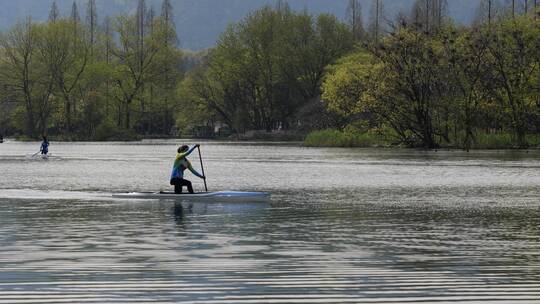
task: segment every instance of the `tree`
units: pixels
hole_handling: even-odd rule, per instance
[[[464,149],[469,150],[472,146],[475,139],[475,129],[479,124],[481,103],[489,99],[489,93],[483,86],[483,84],[489,82],[491,73],[487,54],[489,41],[489,32],[479,30],[475,31],[459,32],[452,30],[445,33],[444,42],[444,64],[446,65],[444,73],[448,77],[448,81],[445,82],[449,84],[447,90],[448,102],[453,103],[455,124],[455,131],[463,130],[464,134],[464,138],[460,139],[456,133],[456,142],[460,141]]]
[[[410,145],[418,145],[428,148],[434,148],[440,146],[436,137],[441,137],[448,140],[445,130],[439,127],[439,111],[443,98],[444,84],[439,73],[440,69],[440,54],[438,54],[438,47],[430,41],[429,36],[415,30],[403,29],[386,39],[381,51],[374,51],[381,63],[378,69],[373,70],[372,75],[366,80],[368,89],[367,93],[363,95],[363,102],[370,105],[372,110],[394,129],[404,142]]]
[[[493,0],[481,0],[476,10],[475,17],[473,21],[474,24],[479,25],[486,23],[489,25],[491,25],[494,19],[495,15],[495,1]]]
[[[113,46],[113,31],[111,18],[108,16],[106,16],[103,22],[104,35],[103,40],[104,38],[104,45],[105,51],[104,49],[105,62],[109,67],[111,63],[112,48]],[[109,113],[110,99],[110,77],[107,77],[105,87],[105,97],[106,101],[105,110],[107,115]],[[118,118],[120,115],[118,113]],[[120,119],[117,120],[120,121]]]
[[[64,120],[62,126],[65,131],[70,132],[74,130],[76,116],[77,112],[75,90],[77,89],[88,62],[88,46],[82,37],[73,37],[73,28],[78,26],[70,21],[59,21],[55,23],[49,23],[41,28],[38,48],[38,52],[40,60],[48,70],[54,80],[55,87],[58,91],[58,96],[63,99],[63,114]]]
[[[79,23],[80,21],[80,17],[77,5],[75,1],[72,4],[71,17],[71,21],[74,23]]]
[[[291,10],[266,7],[248,15],[245,19],[229,28],[221,37],[217,47],[209,53],[207,66],[195,74],[189,84],[193,87],[190,91],[197,95],[191,99],[206,103],[206,107],[215,113],[235,131],[240,132],[246,129],[263,129],[268,131],[288,128],[299,123],[298,114],[300,109],[317,100],[320,94],[320,87],[325,74],[326,66],[353,48],[353,37],[345,25],[332,16],[322,14],[316,18],[306,13],[296,13]]]
[[[362,9],[359,0],[350,0],[347,9],[347,18],[349,23],[350,29],[353,34],[353,36],[356,41],[360,41],[364,39],[365,35],[364,24],[363,26]]]
[[[432,16],[434,27],[439,32],[442,28],[448,13],[448,1],[446,0],[433,0],[432,12]]]
[[[428,34],[432,34],[442,29],[442,27],[447,14],[448,5],[446,0],[415,0],[411,14],[411,19],[416,28],[422,30]]]
[[[22,96],[24,101],[25,116],[25,133],[29,136],[36,137],[35,110],[33,91],[33,84],[30,66],[33,64],[33,59],[35,43],[35,34],[29,19],[23,24],[19,23],[0,39],[3,54],[0,58],[3,62],[0,71],[3,83]]]
[[[371,39],[373,41],[377,44],[379,43],[379,40],[382,34],[382,21],[384,14],[384,5],[382,0],[372,0],[372,6],[369,24],[368,28],[368,32]]]
[[[276,0],[275,9],[279,12],[290,11],[290,7],[287,0]]]
[[[91,48],[93,47],[93,46],[96,42],[98,18],[97,16],[97,12],[95,0],[88,0],[87,6],[86,19],[87,30],[89,43]]]
[[[58,7],[56,1],[53,1],[51,7],[49,14],[49,21],[54,23],[55,22],[60,18],[60,15]]]
[[[0,40],[2,67],[0,70],[1,81],[12,91],[14,96],[22,105],[24,118],[19,121],[24,122],[23,128],[27,136],[35,138],[40,134],[46,134],[50,116],[52,111],[51,98],[54,83],[52,78],[40,64],[36,57],[38,40],[40,36],[38,32],[40,30],[29,19],[24,23],[19,23],[3,36]]]
[[[71,18],[71,20],[73,28],[73,36],[76,40],[79,35],[80,21],[80,17],[77,5],[75,1],[74,1],[72,5]]]
[[[176,27],[174,21],[173,7],[170,0],[163,0],[161,14],[162,21],[165,28],[167,32],[166,31],[165,39],[164,43],[168,46],[177,46],[178,42],[178,37],[176,31]]]
[[[329,110],[338,114],[346,118],[350,123],[352,118],[360,114],[370,112],[370,104],[362,102],[364,96],[368,89],[366,80],[372,75],[373,71],[378,69],[379,64],[374,56],[365,51],[358,51],[339,60],[336,64],[329,67],[329,72],[322,85],[322,97]]]
[[[131,105],[136,98],[141,97],[145,80],[154,77],[152,73],[156,56],[160,50],[160,38],[154,35],[147,37],[141,37],[145,40],[141,42],[140,13],[133,17],[119,17],[116,21],[116,30],[119,36],[119,45],[113,48],[111,52],[117,61],[117,65],[116,70],[113,76],[116,87],[115,98],[119,103],[119,107],[123,113],[123,119],[119,114],[119,119],[118,123],[126,129],[132,128],[131,114],[132,112]]]
[[[509,113],[510,126],[515,136],[516,144],[521,147],[527,147],[526,135],[528,128],[528,113],[533,113],[534,97],[530,94],[535,94],[533,83],[534,76],[540,68],[538,62],[538,46],[540,34],[538,26],[525,18],[522,18],[501,23],[494,34],[490,36],[492,40],[488,47],[493,73],[493,78],[485,84],[495,99],[499,101],[504,110]]]

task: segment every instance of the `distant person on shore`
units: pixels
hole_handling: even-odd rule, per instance
[[[0,143],[3,143],[4,141],[3,135],[1,133],[0,135]]]
[[[195,145],[190,149],[186,144],[177,149],[177,153],[174,163],[171,177],[170,184],[174,186],[175,194],[182,194],[182,187],[185,186],[188,188],[189,193],[194,193],[193,189],[192,184],[189,180],[184,179],[184,170],[188,169],[196,176],[205,180],[205,176],[199,173],[193,168],[191,164],[187,158],[199,145]]]
[[[43,141],[42,141],[40,149],[41,155],[45,155],[45,157],[48,153],[49,142],[46,136],[44,134],[43,139]]]

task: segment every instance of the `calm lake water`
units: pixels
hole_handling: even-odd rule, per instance
[[[172,158],[180,141],[155,141],[135,143],[52,143],[50,149],[53,157],[47,161],[28,158],[39,148],[39,143],[0,143],[0,303],[403,303],[540,303],[540,151],[512,152],[483,151],[468,153],[456,151],[429,152],[409,150],[361,149],[317,149],[288,144],[226,143],[203,143],[202,150],[210,190],[269,191],[273,196],[269,203],[211,204],[112,199],[110,194],[118,192],[167,190]],[[201,190],[202,182],[193,176],[195,188]],[[198,169],[198,156],[195,152],[190,158]]]

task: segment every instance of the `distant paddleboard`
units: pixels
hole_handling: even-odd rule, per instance
[[[188,193],[184,194],[176,194],[172,192],[136,192],[117,194],[113,194],[113,198],[130,199],[147,199],[170,200],[200,201],[209,202],[213,201],[222,202],[264,202],[270,200],[270,194],[263,192],[250,192],[228,191],[221,191],[217,192],[207,192],[191,194]]]

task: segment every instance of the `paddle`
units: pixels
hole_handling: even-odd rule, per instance
[[[198,146],[198,150],[199,154],[200,162],[202,173],[204,177],[204,178],[205,192],[209,192],[208,191],[206,180],[206,175],[205,175],[203,163],[201,153],[200,146]]]

